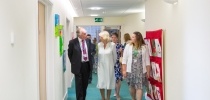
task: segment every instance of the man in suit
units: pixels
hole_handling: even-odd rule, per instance
[[[68,56],[70,60],[71,66],[71,71],[75,76],[76,94],[76,96],[77,100],[85,100],[86,96],[86,92],[88,84],[89,74],[90,76],[90,71],[92,70],[91,65],[92,67],[92,63],[91,58],[92,60],[91,51],[91,41],[87,40],[86,31],[84,28],[80,27],[79,27],[76,32],[78,36],[78,38],[76,38],[70,41],[68,47]]]
[[[94,56],[96,52],[96,48],[95,44],[91,43],[91,52],[92,60],[91,58],[93,65],[95,63],[94,60]],[[89,82],[88,80],[89,84],[92,82],[92,70],[90,72]],[[89,34],[88,33],[87,37],[91,42],[91,35]],[[91,66],[91,70],[92,68],[93,70],[93,66]]]

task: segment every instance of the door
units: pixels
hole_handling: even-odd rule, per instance
[[[38,31],[39,29],[38,37],[39,57],[39,86],[40,96],[40,100],[47,100],[46,95],[46,38],[45,23],[45,5],[41,4],[43,3],[38,2]]]

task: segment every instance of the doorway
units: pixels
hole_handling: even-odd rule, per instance
[[[92,41],[95,37],[98,43],[99,41],[99,36],[98,35],[101,31],[103,26],[91,25],[84,26],[86,25],[82,26],[83,25],[79,26],[76,26],[76,29],[78,27],[82,27],[86,30],[88,34],[90,34],[92,39],[91,39]]]
[[[39,90],[40,100],[47,100],[46,95],[46,36],[45,21],[45,5],[39,2],[38,3],[38,42],[39,58]]]
[[[105,30],[109,32],[111,36],[112,33],[117,33],[118,35],[118,42],[121,43],[121,26],[105,26]]]

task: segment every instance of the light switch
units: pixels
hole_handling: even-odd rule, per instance
[[[11,45],[14,45],[14,32],[11,32],[11,38],[10,36],[11,40]]]

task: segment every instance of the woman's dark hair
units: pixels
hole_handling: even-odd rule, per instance
[[[87,34],[87,36],[92,36],[89,34]]]
[[[113,35],[117,37],[118,39],[118,33],[112,33],[111,36],[113,36]]]
[[[135,45],[136,49],[139,49],[142,45],[146,45],[145,44],[143,37],[141,33],[137,31],[136,31],[132,34],[135,34],[137,43],[137,45]],[[133,43],[133,45],[134,45],[134,44]]]

